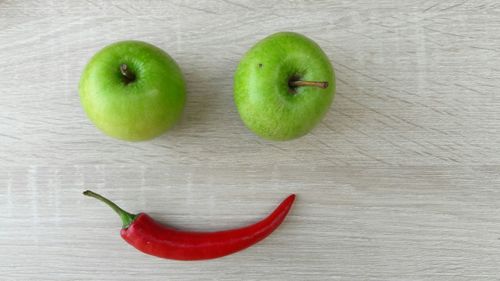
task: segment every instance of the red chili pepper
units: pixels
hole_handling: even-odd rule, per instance
[[[254,224],[241,228],[216,232],[194,232],[182,231],[161,225],[155,221],[145,213],[140,213],[136,215],[128,213],[106,198],[94,192],[88,190],[83,193],[84,195],[96,198],[110,206],[121,218],[123,225],[121,232],[122,238],[137,249],[147,254],[168,259],[183,260],[199,260],[216,258],[231,254],[244,249],[256,243],[265,238],[275,230],[283,221],[287,215],[295,199],[295,195],[293,194],[287,197],[269,216]]]

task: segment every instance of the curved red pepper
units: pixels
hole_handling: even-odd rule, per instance
[[[244,227],[236,229],[214,232],[191,232],[178,230],[159,224],[146,214],[142,213],[134,215],[124,211],[115,204],[102,196],[91,191],[87,190],[84,194],[98,199],[107,204],[120,215],[123,223],[123,227],[121,233],[122,238],[137,249],[147,254],[163,258],[179,260],[199,260],[216,258],[228,255],[244,249],[256,243],[270,235],[283,221],[287,215],[295,199],[295,195],[293,194],[286,198],[272,213],[262,220],[254,224]]]

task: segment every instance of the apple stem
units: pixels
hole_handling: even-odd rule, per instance
[[[120,71],[121,73],[124,77],[125,84],[128,84],[134,81],[136,77],[134,73],[130,71],[130,70],[126,64],[121,64],[120,67]]]
[[[290,81],[289,83],[289,86],[293,88],[303,86],[313,86],[325,89],[328,87],[328,82],[324,81],[325,82],[315,81],[303,81],[298,80],[294,81]]]

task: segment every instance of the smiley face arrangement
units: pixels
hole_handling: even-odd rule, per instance
[[[334,70],[327,57],[315,42],[299,33],[281,32],[270,36],[259,42],[246,53],[239,64],[234,77],[234,100],[243,123],[258,136],[271,140],[291,140],[305,135],[319,123],[332,103],[335,90]],[[186,100],[186,85],[179,66],[166,52],[150,44],[139,41],[122,41],[107,46],[94,55],[83,71],[79,87],[81,103],[89,119],[102,131],[109,136],[128,141],[145,141],[161,135],[173,126],[181,117]],[[137,249],[147,254],[163,258],[179,260],[201,260],[217,258],[235,253],[251,246],[267,237],[282,224],[290,210],[295,199],[295,194],[290,195],[267,217],[251,225],[235,229],[212,232],[188,232],[162,225],[144,213],[130,214],[99,194],[86,190],[84,195],[96,198],[109,206],[120,216],[123,225],[120,233],[123,239]]]

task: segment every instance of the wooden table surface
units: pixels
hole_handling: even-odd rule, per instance
[[[500,2],[494,0],[404,1],[158,1],[0,1],[0,271],[2,280],[498,280],[500,273]],[[250,133],[240,120],[232,98],[232,78],[238,62],[247,49],[267,35],[284,30],[300,32],[315,40],[331,59],[337,73],[337,93],[333,105],[324,120],[308,136],[289,142],[267,142]],[[80,106],[77,88],[80,75],[88,59],[104,45],[123,39],[145,40],[165,49],[179,62],[188,82],[188,99],[183,119],[172,131],[150,142],[130,143],[107,138],[90,123]],[[215,230],[242,226],[266,215],[290,192],[299,195],[290,217],[272,236],[250,249],[224,258],[202,262],[181,262],[157,259],[136,251],[119,238],[120,219],[102,204],[80,195],[87,188],[100,192],[132,212],[147,211],[163,222],[188,230]]]

